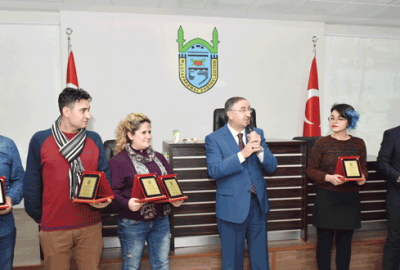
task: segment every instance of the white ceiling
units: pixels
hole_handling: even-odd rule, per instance
[[[336,24],[400,27],[400,0],[23,0],[0,0],[0,10],[42,11],[47,12],[57,12],[61,10],[78,11],[89,11],[112,12],[158,14],[201,16],[209,16],[243,18],[311,21],[315,21]]]

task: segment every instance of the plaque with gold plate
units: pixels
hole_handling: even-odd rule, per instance
[[[104,172],[94,171],[83,171],[81,178],[81,183],[79,187],[77,197],[72,201],[79,203],[98,203],[106,201],[114,198],[114,194],[109,184]]]
[[[6,199],[5,186],[5,177],[0,177],[0,209],[6,209],[10,206],[7,203]]]
[[[151,202],[168,198],[162,192],[158,184],[156,177],[156,172],[151,174],[139,174],[135,176],[133,185],[131,198],[136,198],[139,200],[135,201],[139,203],[146,202]]]
[[[175,174],[172,174],[168,175],[163,175],[158,177],[158,182],[164,193],[165,194],[167,195],[167,199],[161,200],[156,202],[156,203],[160,203],[171,202],[175,201],[188,199],[189,198],[185,195],[184,195],[180,186],[177,179],[177,175]]]
[[[343,176],[343,181],[362,181],[366,179],[363,177],[360,163],[359,158],[358,156],[345,156],[343,157],[339,157],[337,163],[335,171],[335,174],[338,174]]]

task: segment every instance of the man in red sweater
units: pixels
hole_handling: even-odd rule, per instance
[[[82,89],[65,88],[59,96],[58,102],[61,115],[50,129],[37,132],[30,141],[26,170],[24,181],[25,210],[37,223],[41,224],[41,230],[39,236],[44,256],[45,269],[70,269],[70,260],[73,252],[79,269],[90,270],[97,270],[99,263],[103,243],[101,230],[102,228],[100,210],[110,204],[111,200],[101,203],[75,203],[71,200],[76,198],[82,171],[103,171],[106,175],[109,183],[111,179],[102,141],[97,133],[85,130],[90,118],[89,114],[91,97],[87,92]]]

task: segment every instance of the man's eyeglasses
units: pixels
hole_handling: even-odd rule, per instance
[[[339,122],[341,122],[347,119],[340,117],[336,118],[332,117],[328,117],[328,121],[334,122],[336,120]]]
[[[229,110],[232,111],[237,111],[243,114],[247,112],[249,112],[251,114],[253,111],[253,109],[251,108],[247,109],[243,109],[237,110]]]

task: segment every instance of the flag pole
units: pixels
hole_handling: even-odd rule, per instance
[[[70,54],[71,50],[71,48],[70,37],[73,32],[74,31],[70,28],[68,28],[67,27],[66,32],[68,36],[68,55]]]
[[[316,43],[318,40],[319,39],[315,36],[314,35],[312,39],[313,45],[313,49],[314,57],[316,57]]]
[[[312,39],[313,45],[313,50],[314,56],[312,62],[308,86],[307,95],[307,99],[305,111],[305,117],[303,127],[303,137],[308,137],[321,136],[320,121],[319,95],[318,77],[316,61],[316,43],[318,39],[315,35]]]
[[[68,28],[67,27],[66,32],[68,36],[68,60],[67,69],[66,86],[69,87],[75,88],[79,88],[78,82],[75,65],[74,58],[72,50],[71,39],[71,35],[73,32],[74,31],[70,28]]]

